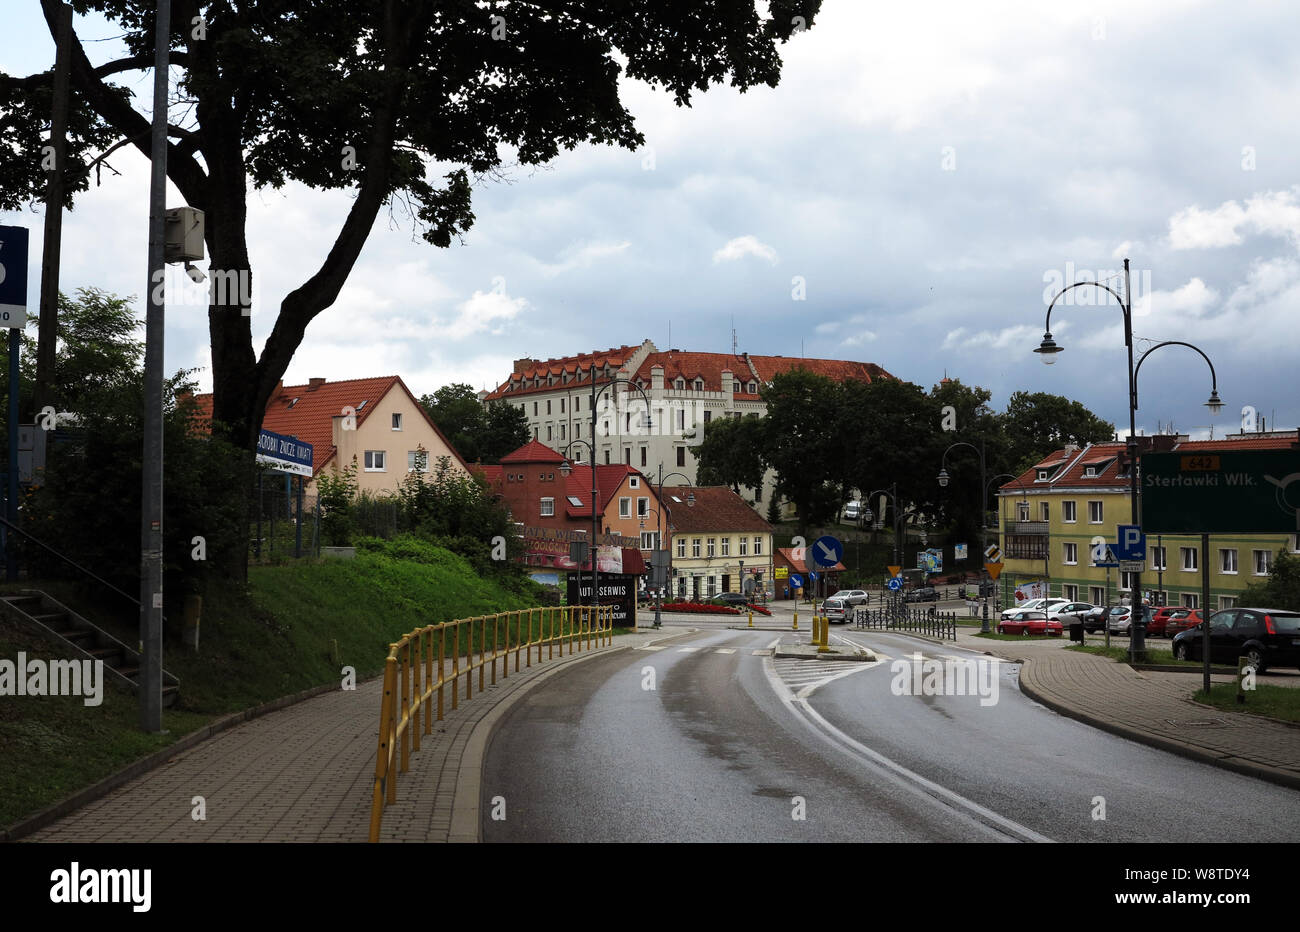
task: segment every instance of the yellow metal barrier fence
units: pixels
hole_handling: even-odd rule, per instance
[[[458,709],[462,676],[465,700],[472,698],[474,671],[478,671],[478,689],[482,693],[489,668],[491,685],[496,685],[499,659],[502,679],[509,675],[510,654],[513,649],[515,673],[520,671],[520,653],[524,655],[524,667],[531,667],[534,647],[540,664],[546,648],[548,658],[554,658],[557,645],[561,656],[580,650],[612,644],[612,606],[567,606],[534,608],[457,620],[416,629],[390,645],[385,665],[369,841],[379,841],[384,805],[396,802],[398,774],[408,771],[410,751],[420,751],[421,736],[431,734],[432,722],[444,719],[444,691],[450,686],[451,709]],[[446,668],[447,653],[452,654],[450,676]],[[430,709],[436,694],[436,709]],[[463,652],[466,666],[460,667]]]

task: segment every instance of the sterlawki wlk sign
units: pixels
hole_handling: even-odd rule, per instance
[[[1203,453],[1152,453],[1141,456],[1141,499],[1142,529],[1146,533],[1300,532],[1300,449],[1279,451]]]

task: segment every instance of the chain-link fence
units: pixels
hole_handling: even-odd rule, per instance
[[[255,488],[251,499],[249,521],[249,558],[251,563],[265,563],[308,556],[320,556],[321,538],[317,495],[304,495],[300,497],[296,488],[286,489],[283,485],[264,482],[260,488]]]

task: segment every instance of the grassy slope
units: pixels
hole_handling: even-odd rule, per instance
[[[356,560],[252,568],[249,593],[230,592],[224,599],[205,602],[199,656],[191,655],[170,638],[165,645],[164,666],[181,679],[181,701],[163,716],[168,735],[146,735],[138,731],[138,702],[131,693],[106,688],[103,705],[87,708],[79,697],[0,697],[0,826],[8,825],[222,715],[318,685],[339,681],[341,665],[354,666],[359,679],[380,671],[389,643],[417,626],[538,604],[536,599],[478,577],[463,559],[445,550],[409,543],[389,544],[386,553],[359,553]],[[106,617],[95,600],[79,597],[71,586],[25,584],[21,587],[44,588],[131,644],[137,639],[129,613]],[[32,656],[54,657],[46,643],[0,618],[0,657],[14,659],[20,649]],[[338,663],[330,660],[331,640],[338,641]]]

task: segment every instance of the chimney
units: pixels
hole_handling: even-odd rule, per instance
[[[537,361],[530,358],[522,358],[514,361],[513,368],[513,374],[520,374],[537,365]]]
[[[1064,445],[1064,455],[1067,459],[1071,457],[1080,450],[1079,446],[1071,442]]]
[[[326,378],[315,377],[317,378],[309,378],[308,386],[306,389],[307,392],[313,392],[326,382]]]

